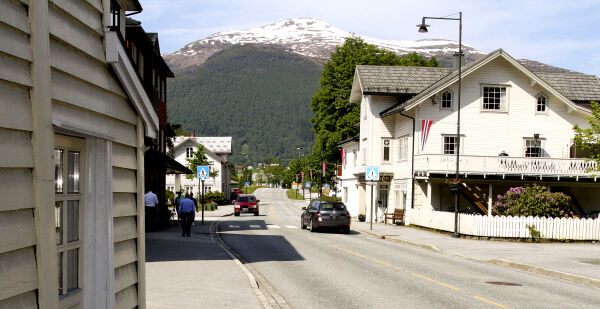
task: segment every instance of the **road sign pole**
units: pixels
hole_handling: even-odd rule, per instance
[[[373,222],[373,191],[374,183],[375,182],[371,181],[371,199],[370,214],[370,230],[372,230]]]
[[[202,225],[204,225],[204,180],[201,180],[202,196],[201,195],[202,212]]]

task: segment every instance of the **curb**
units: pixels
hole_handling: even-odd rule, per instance
[[[432,245],[415,242],[402,239],[392,238],[374,232],[357,229],[358,231],[375,237],[393,242],[409,245],[414,247],[418,247],[463,258],[477,262],[497,265],[522,270],[529,272],[567,281],[593,287],[600,288],[600,280],[553,270],[531,265],[499,259],[487,260],[478,259],[462,255],[442,251],[436,247]]]
[[[387,240],[393,242],[409,245],[410,246],[422,248],[430,250],[437,252],[443,252],[436,247],[432,245],[421,243],[411,241],[402,239],[393,238],[373,232],[360,229],[356,229],[362,233],[368,234],[376,237],[382,239]]]
[[[600,280],[590,278],[557,271],[544,268],[536,266],[525,264],[499,259],[493,260],[483,260],[483,262],[509,267],[526,271],[547,276],[563,280],[585,285],[593,287],[600,288]]]

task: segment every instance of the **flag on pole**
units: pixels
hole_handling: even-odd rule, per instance
[[[326,175],[326,162],[322,162],[322,176],[325,177]]]
[[[301,179],[302,181],[300,182],[304,183],[304,176],[305,176],[304,172],[301,172]]]
[[[424,150],[425,145],[427,141],[431,126],[433,122],[433,120],[422,120],[421,140],[421,150]]]

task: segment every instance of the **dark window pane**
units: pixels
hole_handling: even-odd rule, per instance
[[[69,200],[67,207],[67,242],[71,242],[79,240],[79,201],[75,200]]]
[[[55,149],[54,151],[54,155],[55,177],[55,193],[63,193],[63,174],[62,167],[63,153],[64,151],[60,149]]]
[[[56,241],[57,245],[61,245],[63,242],[63,203],[62,201],[59,201],[55,202],[55,223],[56,237]]]
[[[76,151],[69,151],[68,154],[68,193],[79,193],[80,191],[79,185],[80,171],[80,152]]]
[[[78,288],[79,288],[78,283],[78,254],[79,249],[75,249],[67,251],[67,292],[69,292]]]
[[[63,257],[63,252],[59,252],[58,255],[58,291],[59,295],[60,295],[64,294],[63,285],[63,266],[62,268],[63,262],[62,263]]]

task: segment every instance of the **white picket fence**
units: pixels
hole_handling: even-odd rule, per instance
[[[595,219],[561,218],[521,217],[488,216],[465,214],[459,214],[459,233],[466,235],[489,237],[508,238],[531,238],[530,229],[526,226],[533,226],[536,230],[540,232],[540,237],[545,239],[570,240],[600,240],[600,218]],[[452,232],[454,229],[454,213],[426,210],[419,210],[411,209],[408,213],[408,223],[415,225]]]

